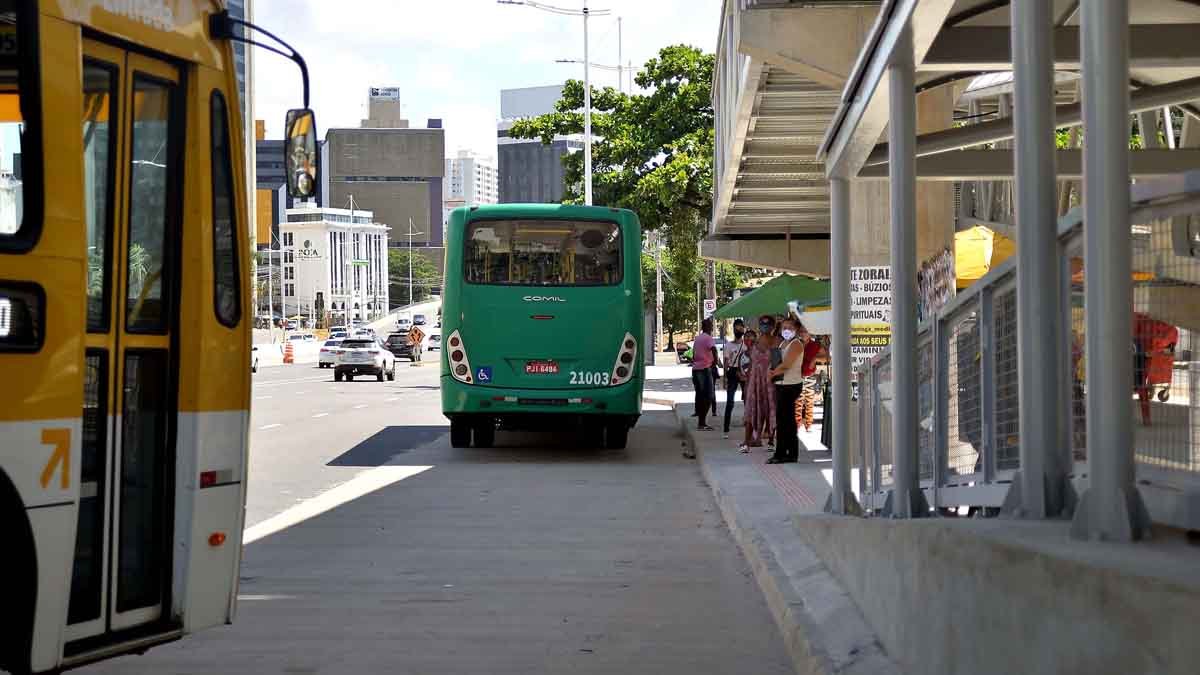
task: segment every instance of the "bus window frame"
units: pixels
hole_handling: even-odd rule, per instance
[[[117,180],[119,167],[118,156],[118,134],[121,130],[120,114],[123,110],[121,79],[122,66],[91,56],[84,56],[81,63],[81,75],[84,68],[90,66],[109,71],[113,76],[109,96],[108,177],[107,201],[104,217],[104,229],[105,251],[103,263],[104,267],[104,283],[101,291],[102,313],[98,325],[94,326],[90,325],[90,317],[85,323],[85,332],[100,334],[108,333],[112,326],[112,307],[115,269],[112,264],[115,229],[118,225],[116,221]]]
[[[582,289],[601,288],[615,288],[624,285],[626,280],[625,229],[624,223],[616,219],[594,218],[543,218],[535,216],[509,216],[505,217],[493,216],[470,219],[464,223],[461,253],[462,265],[462,279],[464,283],[472,286],[506,288]],[[471,281],[468,275],[466,261],[467,247],[470,242],[469,236],[472,226],[478,223],[493,222],[512,222],[521,220],[534,220],[547,223],[561,222],[566,223],[601,223],[615,226],[618,233],[618,243],[617,250],[620,258],[617,267],[620,273],[620,278],[611,283],[582,285],[578,284],[560,284],[554,285],[519,283],[492,283]]]
[[[219,186],[227,192],[229,199],[229,217],[232,240],[231,256],[234,273],[232,279],[234,298],[233,316],[228,318],[221,315],[220,300],[221,274],[219,268],[221,262],[217,253],[217,192],[218,184],[216,178],[218,157],[212,152],[210,160],[210,193],[212,226],[213,292],[213,311],[218,322],[227,328],[235,328],[240,324],[243,314],[240,264],[241,259],[238,253],[240,239],[238,226],[236,184],[234,169],[230,112],[228,101],[220,89],[214,88],[209,95],[209,144],[211,150],[215,150],[215,107],[219,101],[223,125],[225,156],[219,160],[223,162],[226,178],[225,185]]]
[[[16,63],[19,103],[25,129],[21,139],[22,171],[22,219],[15,234],[0,236],[0,254],[22,254],[33,250],[40,240],[44,223],[44,156],[40,56],[40,11],[36,0],[16,0],[18,44],[18,54],[15,60],[4,60]]]

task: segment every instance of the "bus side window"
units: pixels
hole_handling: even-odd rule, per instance
[[[233,179],[231,166],[232,162],[226,102],[221,92],[214,90],[211,97],[212,193],[214,288],[214,308],[218,320],[227,327],[235,327],[240,319],[240,292],[238,280],[237,231],[235,219]]]
[[[87,327],[89,331],[103,332],[108,331],[111,282],[109,272],[111,252],[113,188],[115,171],[116,70],[114,66],[85,60],[83,71],[83,134],[85,181],[84,191],[88,265],[87,286]]]

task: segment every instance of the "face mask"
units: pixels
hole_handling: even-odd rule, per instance
[[[790,340],[794,338],[796,334],[794,330],[788,329],[784,329],[782,332],[782,337],[787,340]]]

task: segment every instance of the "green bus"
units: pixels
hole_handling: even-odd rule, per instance
[[[578,430],[593,445],[622,449],[642,410],[645,341],[640,257],[641,227],[635,213],[623,209],[545,204],[504,204],[457,208],[451,214],[447,231],[443,302],[441,389],[443,412],[450,421],[452,447],[491,447],[497,430]]]

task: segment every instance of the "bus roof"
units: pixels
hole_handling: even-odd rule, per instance
[[[93,29],[102,34],[120,38],[132,43],[145,46],[170,56],[220,69],[225,69],[226,40],[212,40],[209,32],[208,16],[224,10],[225,2],[218,0],[156,0],[109,2],[94,0],[61,0],[54,2],[37,2],[43,14]]]
[[[492,219],[503,218],[543,218],[566,219],[595,219],[606,218],[621,220],[636,216],[632,210],[600,206],[593,206],[533,203],[511,203],[507,204],[489,204],[470,207],[459,207],[468,220],[484,218]]]

